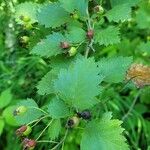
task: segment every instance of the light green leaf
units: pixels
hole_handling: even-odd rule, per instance
[[[48,112],[51,117],[55,119],[57,119],[66,117],[70,115],[70,112],[66,104],[61,100],[57,98],[53,98],[48,105]]]
[[[19,124],[26,124],[36,119],[37,119],[44,114],[44,113],[40,111],[38,106],[35,101],[31,99],[26,99],[28,100],[24,100],[20,101],[16,107],[17,108],[20,106],[25,106],[27,109],[28,110],[24,113],[20,115],[15,116],[16,119]]]
[[[6,108],[5,107],[5,111],[4,109],[2,116],[4,117],[6,123],[12,126],[18,126],[18,124],[16,120],[13,115],[14,109],[15,111],[16,106],[10,106]]]
[[[115,119],[111,120],[110,115],[108,112],[108,118],[106,113],[105,116],[105,117],[100,120],[94,120],[89,123],[88,124],[86,127],[82,137],[81,144],[81,150],[129,150],[129,148],[127,144],[126,145],[126,140],[122,133],[124,129],[120,126],[122,122],[118,120]]]
[[[5,124],[3,119],[0,119],[0,136],[3,132],[3,131]]]
[[[126,4],[128,4],[130,6],[134,6],[138,4],[140,1],[141,0],[110,0],[112,8],[113,7],[117,5]]]
[[[147,43],[142,42],[138,47],[138,49],[142,52],[144,52],[144,55],[150,55],[150,41],[146,42]]]
[[[61,25],[66,23],[70,21],[71,17],[70,17],[69,13],[67,13],[61,6],[60,8],[60,3],[52,3],[48,5],[42,7],[37,16],[39,24],[44,25],[46,26],[44,27],[51,27],[53,28],[61,26]]]
[[[58,138],[59,134],[61,130],[61,123],[60,119],[56,119],[58,120],[54,120],[50,126],[49,125],[48,132],[48,137],[52,140],[56,140],[54,139]]]
[[[132,62],[132,57],[126,57],[118,56],[120,57],[105,58],[101,59],[98,63],[99,69],[99,73],[103,75],[105,78],[103,79],[107,82],[114,83],[122,82],[125,78],[125,75],[128,68]]]
[[[103,79],[103,77],[98,75],[98,71],[99,72],[96,64],[93,58],[85,59],[87,58],[81,57],[83,58],[78,58],[69,68],[68,70],[64,69],[61,70],[58,76],[58,79],[54,81],[54,86],[57,94],[67,103],[71,106],[81,109],[89,108],[93,106],[93,105],[97,103],[97,101],[95,97],[99,94],[100,90],[99,84],[100,84]]]
[[[53,70],[49,71],[41,80],[42,81],[39,81],[37,86],[38,92],[37,90],[38,94],[42,95],[46,95],[49,94],[54,93],[53,82],[52,82],[55,78],[56,80],[57,75],[55,71]]]
[[[70,28],[68,34],[66,36],[68,40],[72,43],[80,43],[84,41],[85,41],[86,37],[86,32],[81,28],[73,26],[73,27]]]
[[[38,9],[38,5],[36,3],[28,2],[24,2],[26,3],[22,3],[16,6],[15,13],[15,18],[17,22],[17,23],[22,24],[24,23],[20,20],[20,16],[26,16],[30,18],[30,22],[33,23],[37,22],[37,19],[36,14]]]
[[[7,106],[11,101],[12,97],[11,90],[9,89],[7,89],[3,91],[0,96],[0,108],[3,108]]]
[[[95,43],[99,43],[100,45],[104,45],[106,46],[118,43],[120,42],[119,33],[119,29],[116,27],[110,26],[105,29],[98,30],[94,33],[96,33],[95,36]]]
[[[126,21],[126,20],[131,18],[131,7],[127,4],[120,4],[122,5],[118,5],[114,7],[106,13],[106,16],[110,22],[112,21],[117,22],[121,21],[122,22]]]
[[[60,46],[60,42],[66,41],[65,37],[62,34],[58,33],[54,33],[50,35],[45,39],[40,42],[34,47],[33,48],[31,52],[32,54],[36,54],[36,55],[48,57],[55,56],[58,54],[62,53],[63,51]]]
[[[140,5],[140,10],[139,8],[136,14],[136,18],[137,26],[141,29],[143,29],[150,28],[150,17],[149,13],[150,11],[150,7],[147,6],[149,6],[149,2],[147,1],[143,1]]]
[[[83,19],[85,19],[87,16],[88,0],[79,0],[81,1],[75,0],[59,0],[61,4],[61,5],[64,9],[70,13],[73,13],[75,10],[79,16],[80,17]]]

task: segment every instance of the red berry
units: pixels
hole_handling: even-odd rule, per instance
[[[24,149],[33,150],[34,149],[36,145],[36,141],[32,139],[25,138],[23,141],[23,145]]]
[[[16,135],[19,136],[24,136],[22,135],[26,136],[30,134],[32,130],[30,126],[23,125],[25,126],[22,126],[18,129],[16,131]]]
[[[67,42],[62,42],[61,41],[60,46],[62,49],[66,49],[70,47],[69,43]]]
[[[87,33],[87,37],[88,39],[92,39],[94,35],[94,31],[95,30],[89,29]]]

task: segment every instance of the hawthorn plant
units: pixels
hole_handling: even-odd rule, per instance
[[[16,8],[15,18],[17,23],[23,26],[23,30],[29,31],[29,35],[25,35],[21,38],[21,42],[26,45],[32,55],[36,55],[45,59],[50,69],[44,77],[37,84],[37,92],[39,95],[46,96],[48,100],[43,106],[39,107],[33,99],[29,98],[19,103],[14,111],[15,118],[21,126],[16,131],[16,135],[21,139],[24,149],[36,149],[43,143],[48,144],[48,149],[54,150],[59,149],[63,150],[68,149],[68,142],[70,145],[70,149],[93,150],[129,150],[130,148],[123,133],[124,129],[121,127],[122,121],[116,118],[113,119],[113,112],[107,108],[107,102],[111,99],[103,99],[102,96],[110,86],[119,85],[123,88],[129,81],[133,81],[138,88],[140,88],[146,85],[150,85],[150,71],[149,66],[143,73],[145,66],[135,64],[141,67],[141,73],[137,68],[137,72],[133,70],[133,58],[116,55],[117,56],[99,57],[99,52],[105,47],[119,43],[122,39],[120,28],[126,22],[130,21],[132,8],[135,8],[139,0],[111,0],[110,2],[99,0],[58,0],[58,1],[41,4],[27,2],[19,4]],[[38,37],[38,32],[44,31],[43,39]],[[39,128],[38,124],[43,124],[44,128]],[[32,43],[33,39],[39,43]],[[38,132],[32,135],[33,130]],[[75,147],[71,148],[73,142]]]

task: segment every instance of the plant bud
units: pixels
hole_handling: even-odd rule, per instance
[[[20,115],[24,114],[27,110],[27,107],[25,106],[18,106],[20,107],[16,108],[16,111],[15,109],[13,115],[14,113],[14,117],[16,115]]]
[[[69,43],[67,42],[62,42],[61,41],[60,46],[62,49],[66,49],[70,47]]]
[[[68,50],[69,56],[73,56],[77,53],[77,49],[75,47],[71,47],[69,51]]]

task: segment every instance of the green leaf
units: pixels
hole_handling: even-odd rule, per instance
[[[126,140],[122,133],[124,129],[120,126],[122,122],[118,120],[114,119],[112,121],[110,117],[110,113],[106,113],[104,117],[100,120],[94,120],[89,123],[88,124],[86,127],[82,137],[81,144],[81,150],[129,150],[129,148],[127,144],[126,145]]]
[[[75,0],[59,0],[61,4],[61,5],[64,9],[70,13],[74,13],[76,10],[76,12],[79,16],[80,17],[83,19],[85,19],[87,16],[88,0],[79,0],[81,1]]]
[[[71,17],[70,17],[69,13],[67,13],[61,6],[60,8],[60,3],[52,3],[48,5],[42,7],[37,16],[39,24],[44,25],[46,26],[44,27],[51,27],[53,28],[61,26],[61,25],[66,23],[70,21]]]
[[[118,57],[106,58],[102,58],[98,63],[99,69],[99,73],[103,75],[105,78],[103,79],[107,82],[114,83],[122,82],[125,78],[126,72],[128,68],[132,62],[132,57],[124,57],[120,56]]]
[[[3,119],[0,119],[0,136],[3,132],[3,128],[4,130],[5,123]]]
[[[113,7],[117,5],[126,4],[128,4],[130,6],[134,6],[138,4],[140,1],[141,0],[110,0],[112,8]]]
[[[60,119],[56,119],[58,120],[54,120],[50,126],[49,125],[48,132],[48,137],[52,140],[56,140],[54,139],[58,138],[59,134],[61,130],[61,123]]]
[[[149,6],[149,2],[147,1],[148,2],[144,1],[146,2],[142,1],[144,2],[140,4],[140,8],[137,12],[136,15],[136,19],[135,17],[137,24],[137,26],[141,29],[143,29],[150,28],[150,17],[149,13],[150,11],[150,7],[147,6]]]
[[[58,77],[58,79],[54,81],[54,86],[57,94],[67,103],[71,106],[81,109],[89,108],[93,106],[93,105],[97,103],[97,101],[95,97],[99,94],[100,90],[99,84],[103,79],[103,77],[98,75],[98,69],[96,64],[93,58],[85,59],[87,58],[81,57],[83,58],[79,58],[71,65],[70,66],[68,70],[66,69],[62,69],[59,74]]]
[[[39,95],[47,95],[53,93],[54,93],[53,82],[52,82],[55,78],[56,80],[57,75],[55,71],[53,70],[49,71],[41,80],[40,82],[39,80],[37,87],[38,91],[37,91]]]
[[[126,21],[126,20],[131,18],[131,7],[127,4],[120,4],[122,5],[118,5],[114,7],[106,13],[106,16],[110,22],[112,21],[117,22],[121,21],[122,22]]]
[[[19,102],[16,108],[18,108],[20,106],[25,106],[27,109],[27,111],[23,114],[15,116],[16,119],[19,124],[26,124],[36,119],[37,119],[44,114],[44,113],[40,111],[38,106],[35,101],[31,99],[26,99],[28,100],[23,100]]]
[[[66,36],[68,40],[72,43],[80,43],[84,41],[85,41],[86,37],[86,33],[82,28],[73,26],[71,27],[70,28],[68,34]]]
[[[65,37],[62,34],[58,33],[54,33],[50,35],[45,39],[40,42],[34,47],[33,48],[31,52],[32,54],[36,54],[36,55],[48,57],[55,56],[58,54],[62,53],[63,51],[60,46],[60,42],[66,41]]]
[[[48,112],[51,117],[55,119],[57,119],[66,117],[70,115],[70,112],[66,104],[61,100],[57,98],[53,98],[48,105]]]
[[[106,46],[118,43],[120,42],[119,33],[119,29],[116,27],[110,26],[105,29],[97,30],[95,36],[95,43],[99,43],[100,45],[104,45]]]
[[[26,3],[22,3],[16,6],[15,13],[15,18],[17,22],[17,23],[22,24],[23,24],[22,20],[19,18],[22,16],[26,16],[30,18],[30,22],[33,23],[37,22],[37,18],[36,14],[38,9],[38,5],[36,3],[28,2],[24,2]]]
[[[3,91],[0,96],[0,108],[3,108],[7,106],[11,101],[12,97],[11,90],[9,89],[7,89]]]
[[[5,109],[3,112],[2,116],[4,117],[5,121],[8,125],[14,126],[18,126],[18,124],[16,120],[13,115],[14,109],[15,111],[16,106],[10,106],[6,108]]]
[[[146,42],[147,43],[143,42],[139,44],[141,45],[138,46],[138,48],[140,51],[146,53],[143,55],[150,55],[150,41]]]

